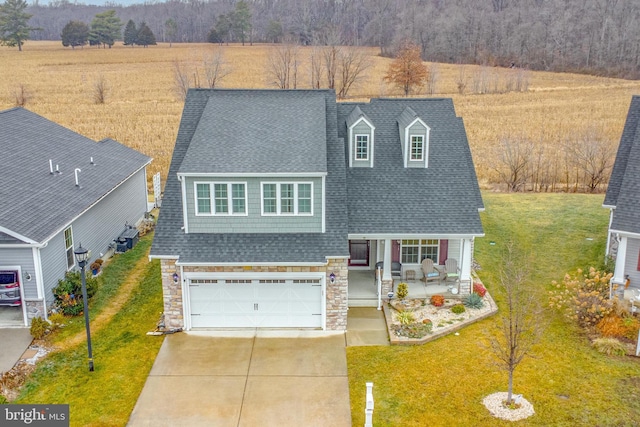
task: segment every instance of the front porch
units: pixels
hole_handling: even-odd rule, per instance
[[[350,269],[348,272],[348,307],[377,307],[378,302],[377,291],[377,286],[374,279],[374,270],[354,270]],[[439,284],[430,283],[427,285],[421,280],[416,278],[412,280],[401,280],[407,284],[409,291],[407,298],[424,299],[436,294],[442,295],[446,298],[453,298],[460,297],[449,292],[449,284],[445,285],[444,280]],[[395,278],[394,285],[394,293],[396,285],[402,281]],[[387,295],[383,291],[382,300],[384,301],[388,299]]]

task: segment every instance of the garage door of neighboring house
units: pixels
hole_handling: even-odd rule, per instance
[[[230,276],[223,278],[188,278],[189,298],[189,315],[191,328],[323,328],[324,301],[323,282],[322,277],[290,277],[240,278]]]

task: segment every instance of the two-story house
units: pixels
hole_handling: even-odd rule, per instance
[[[428,256],[438,265],[449,257],[459,260],[461,288],[469,293],[473,239],[483,234],[478,212],[483,206],[462,120],[456,116],[451,99],[373,100],[369,103],[337,103],[333,90],[189,90],[181,121],[151,255],[161,260],[166,328],[223,328],[246,327],[345,329],[349,299],[349,271],[374,269],[376,263],[402,262],[403,269],[420,274],[420,263]],[[383,269],[382,296],[392,289],[391,269]]]

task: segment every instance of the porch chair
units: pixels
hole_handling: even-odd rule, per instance
[[[448,258],[445,262],[444,275],[445,273],[445,283],[453,282],[454,283],[459,284],[460,276],[460,270],[458,267],[457,260],[452,258]]]
[[[403,275],[402,272],[402,264],[399,262],[392,262],[391,269],[391,274],[392,278],[396,277],[401,279],[402,280]]]
[[[434,282],[439,285],[443,274],[434,266],[433,260],[429,258],[425,258],[422,262],[421,269],[424,275],[425,284],[429,284],[430,282]]]

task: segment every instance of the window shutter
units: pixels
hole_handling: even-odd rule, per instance
[[[438,264],[443,265],[448,257],[448,240],[444,239],[440,239],[439,256],[439,260]]]

